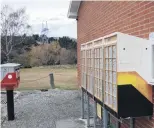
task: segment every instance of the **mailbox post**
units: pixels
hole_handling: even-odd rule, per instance
[[[13,93],[14,88],[17,88],[19,84],[20,80],[20,76],[19,72],[20,68],[20,64],[12,63],[8,63],[0,65],[1,71],[0,69],[1,73],[1,88],[2,88],[6,89],[7,101],[7,108],[8,120],[14,120],[14,91]]]
[[[8,120],[14,120],[14,97],[13,90],[7,90],[7,108]]]

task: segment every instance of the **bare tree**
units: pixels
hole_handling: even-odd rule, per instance
[[[25,13],[25,9],[23,8],[15,10],[15,11],[8,6],[6,5],[2,7],[1,12],[1,51],[6,57],[8,62],[9,62],[11,53],[13,49],[14,49],[23,43],[27,33],[30,27],[27,23],[27,15]]]

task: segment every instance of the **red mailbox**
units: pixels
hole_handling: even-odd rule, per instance
[[[1,68],[1,88],[5,88],[7,90],[13,90],[13,89],[18,87],[20,80],[20,74],[19,72],[20,68],[20,64],[12,63],[6,63],[8,64],[3,64],[0,66]]]
[[[20,73],[19,75],[20,64],[12,63],[8,63],[0,65],[1,77],[1,88],[5,88],[6,89],[7,99],[7,106],[8,120],[14,120],[14,94],[13,92],[14,88],[17,88],[19,84],[20,80]]]

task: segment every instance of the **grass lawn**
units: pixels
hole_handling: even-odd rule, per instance
[[[75,66],[60,66],[62,67],[56,66],[48,66],[44,67],[37,67],[26,69],[21,69],[20,72],[20,84],[18,89],[15,90],[25,90],[42,89],[47,89],[51,88],[50,83],[49,74],[52,73],[54,74],[54,80],[55,86],[56,88],[65,89],[78,89],[77,82],[77,71]]]

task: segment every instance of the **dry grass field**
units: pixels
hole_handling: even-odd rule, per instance
[[[26,90],[43,89],[47,89],[51,88],[50,83],[49,74],[52,73],[54,74],[54,80],[55,86],[56,88],[65,89],[78,89],[77,82],[77,71],[75,66],[47,66],[45,67],[37,67],[26,69],[21,69],[20,72],[20,77],[21,79],[19,87],[17,90]]]

